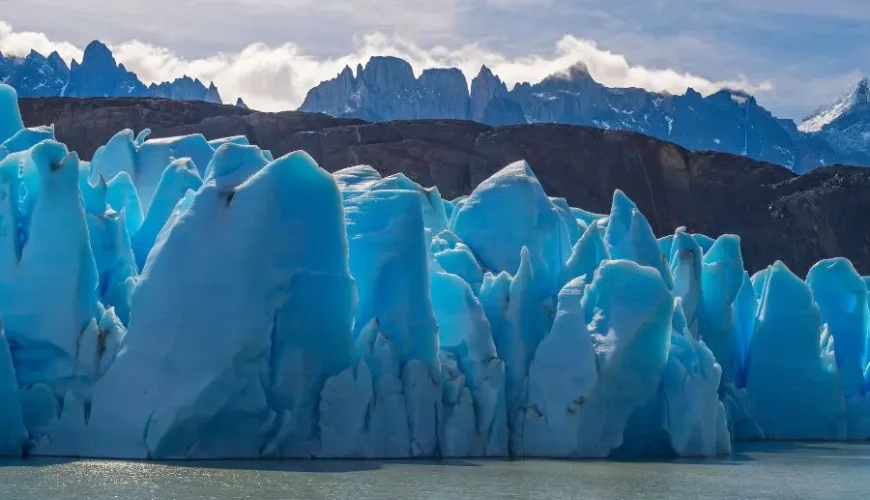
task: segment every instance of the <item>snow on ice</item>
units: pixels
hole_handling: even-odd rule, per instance
[[[713,239],[681,229],[658,241],[638,206],[617,190],[609,214],[593,214],[546,195],[528,163],[514,162],[478,186],[470,196],[450,201],[399,173],[385,178],[368,165],[328,173],[303,151],[275,159],[240,136],[208,141],[201,135],[158,139],[121,130],[86,163],[55,140],[52,126],[24,129],[11,88],[0,88],[0,454],[183,459],[229,458],[578,457],[710,456],[729,453],[732,441],[744,439],[870,439],[868,282],[844,258],[819,262],[802,281],[780,262],[751,277],[744,271],[739,239],[729,234]]]

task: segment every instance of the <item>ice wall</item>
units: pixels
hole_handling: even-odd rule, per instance
[[[302,151],[275,159],[240,136],[207,142],[200,136],[147,140],[148,133],[119,132],[87,165],[54,140],[51,127],[23,129],[11,91],[0,85],[0,285],[0,409],[0,453],[135,458],[228,458],[595,457],[708,456],[728,453],[733,439],[870,439],[870,314],[867,284],[843,258],[820,262],[803,281],[779,263],[751,278],[743,269],[739,238],[730,234],[714,239],[682,229],[658,240],[638,207],[617,190],[609,214],[593,214],[546,195],[530,166],[523,161],[506,166],[464,198],[450,201],[401,174],[383,177],[370,166],[354,166],[329,175]]]

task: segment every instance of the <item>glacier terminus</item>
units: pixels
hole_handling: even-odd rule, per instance
[[[614,192],[610,213],[591,213],[545,193],[531,166],[522,160],[506,166],[466,196],[451,200],[401,174],[386,176],[363,164],[329,174],[302,150],[277,158],[239,136],[208,141],[201,135],[151,139],[148,131],[121,130],[87,162],[56,140],[53,125],[25,129],[12,87],[0,87],[0,455],[157,459],[535,457],[561,458],[702,457],[729,454],[734,442],[746,440],[870,440],[870,282],[842,257],[820,261],[803,280],[779,261],[752,276],[745,271],[738,236],[724,234],[715,239],[681,229],[658,240],[638,207],[620,191]]]

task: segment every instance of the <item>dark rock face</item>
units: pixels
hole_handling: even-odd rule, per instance
[[[165,137],[195,133],[203,133],[208,139],[236,135],[246,135],[257,144],[268,144],[277,151],[287,151],[280,148],[282,139],[299,131],[319,129],[346,124],[364,123],[357,120],[342,120],[319,114],[293,113],[258,113],[245,108],[192,101],[176,101],[161,99],[85,99],[45,98],[45,99],[19,99],[22,117],[26,124],[34,123],[45,124],[54,123],[57,138],[84,158],[89,160],[98,147],[104,144],[117,132],[125,128],[130,128],[138,132],[147,127],[153,131],[151,137]]]
[[[469,193],[477,184],[507,164],[520,159],[528,160],[549,195],[566,198],[571,205],[598,212],[608,212],[614,188],[621,189],[638,204],[657,234],[664,236],[683,224],[691,231],[716,236],[725,233],[740,234],[747,268],[755,272],[780,259],[797,273],[805,273],[817,260],[837,256],[849,257],[862,274],[870,274],[870,169],[829,166],[799,177],[785,168],[739,156],[713,152],[693,153],[676,145],[636,133],[612,131],[577,126],[545,124],[493,127],[470,121],[438,120],[368,123],[308,113],[260,113],[232,106],[158,100],[117,100],[22,99],[22,115],[27,126],[54,122],[59,138],[86,158],[120,129],[150,127],[156,137],[201,132],[209,139],[241,134],[277,155],[304,148],[328,171],[367,163],[386,175],[401,171],[424,186],[436,185],[447,199]]]
[[[182,100],[192,100],[221,103],[220,93],[213,83],[206,87],[201,81],[185,76],[176,80],[147,86],[138,79],[137,75],[127,70],[122,63],[118,65],[109,47],[95,40],[86,47],[81,63],[74,61],[69,68],[56,51],[46,57],[34,51],[24,58],[0,56],[0,81],[14,87],[20,97],[57,97],[61,96],[85,98],[98,97],[152,97]]]

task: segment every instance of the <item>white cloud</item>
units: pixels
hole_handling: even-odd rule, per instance
[[[56,50],[65,60],[69,61],[74,58],[81,58],[82,51],[71,43],[63,42],[56,42],[51,40],[43,33],[22,31],[24,32],[15,32],[12,27],[7,23],[0,21],[0,51],[8,55],[27,55],[32,49],[45,55]]]
[[[482,64],[486,64],[509,85],[523,81],[536,81],[581,62],[587,66],[593,78],[611,87],[637,87],[680,94],[690,86],[705,94],[727,87],[743,89],[752,92],[764,92],[773,89],[769,82],[752,83],[739,74],[729,81],[711,81],[702,77],[671,69],[656,69],[630,64],[626,58],[598,47],[594,42],[566,35],[559,40],[551,54],[509,57],[476,44],[469,44],[453,49],[442,46],[424,48],[399,36],[372,34],[356,40],[354,50],[347,55],[333,58],[314,57],[305,53],[294,42],[276,46],[251,44],[239,52],[218,54],[207,58],[187,59],[165,48],[137,41],[125,42],[111,46],[117,58],[147,83],[174,79],[184,74],[215,82],[227,102],[241,96],[253,108],[270,111],[294,109],[300,105],[308,89],[322,81],[334,77],[346,65],[353,67],[375,55],[394,55],[408,60],[418,73],[426,68],[456,66],[471,80]],[[43,33],[15,32],[8,24],[0,22],[0,51],[12,54],[25,54],[32,48],[45,53],[56,48],[66,60],[80,56],[81,50],[69,43],[52,41]]]

